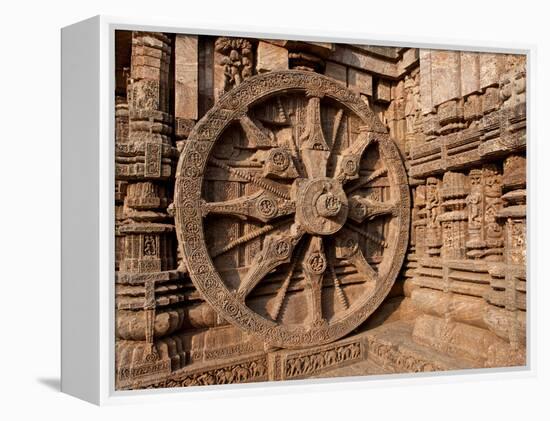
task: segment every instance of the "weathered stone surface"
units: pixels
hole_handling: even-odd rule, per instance
[[[288,50],[268,42],[260,41],[257,48],[257,69],[258,73],[268,72],[266,71],[284,70],[288,69]]]
[[[373,92],[372,81],[372,76],[369,74],[349,68],[347,77],[348,83],[348,87],[353,91],[359,94],[367,95],[368,96],[372,96]]]
[[[480,67],[480,88],[486,88],[490,86],[497,85],[499,82],[500,75],[503,69],[503,62],[502,64],[503,55],[494,53],[479,53]]]
[[[347,70],[346,66],[338,64],[334,62],[328,61],[326,65],[324,74],[329,77],[341,82],[345,87],[347,84]]]
[[[473,52],[460,52],[461,85],[461,95],[466,96],[472,93],[480,91],[480,72],[479,53]]]
[[[404,73],[418,65],[419,55],[419,49],[415,48],[409,48],[403,50],[401,59],[398,63],[398,66],[400,74]]]
[[[344,65],[359,69],[363,71],[370,71],[370,72],[392,78],[396,78],[398,75],[398,71],[396,63],[392,61],[385,60],[361,50],[347,48],[340,44],[335,44],[334,52],[330,56],[332,60]]]
[[[461,94],[460,63],[460,52],[454,51],[431,50],[431,80],[433,105],[437,106],[449,100],[459,98]]]
[[[526,57],[518,55],[292,41],[118,31],[116,35],[115,138],[116,153],[115,220],[116,389],[191,386],[341,376],[525,365],[527,354],[527,301]]]
[[[420,86],[422,109],[423,114],[427,114],[432,112],[434,105],[432,95],[432,85],[431,62],[431,51],[422,49],[420,52]]]
[[[188,35],[176,35],[175,40],[175,97],[174,114],[175,118],[195,120],[198,119],[198,76],[199,72],[198,65],[198,36]]]
[[[375,86],[375,99],[379,101],[389,102],[391,99],[391,85],[388,81],[381,79],[379,79]]]

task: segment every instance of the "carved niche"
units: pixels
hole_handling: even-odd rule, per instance
[[[220,316],[275,347],[296,348],[329,343],[351,332],[379,306],[388,293],[402,265],[408,242],[410,217],[410,200],[406,173],[397,148],[376,116],[359,97],[330,78],[309,72],[290,70],[269,73],[244,80],[225,95],[197,124],[190,134],[178,163],[174,206],[178,238],[194,285]]]

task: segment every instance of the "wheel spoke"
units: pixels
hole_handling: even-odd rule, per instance
[[[349,198],[349,217],[356,222],[361,223],[367,219],[372,219],[379,216],[388,215],[395,215],[397,208],[396,203],[392,201],[388,202],[383,202],[355,195]]]
[[[364,186],[378,178],[383,176],[387,174],[387,169],[385,168],[375,170],[375,171],[368,176],[361,177],[352,184],[345,190],[348,195],[360,188]]]
[[[304,164],[307,174],[310,179],[326,176],[327,163],[330,155],[330,149],[327,144],[323,132],[320,111],[320,97],[313,96],[309,98],[307,109],[307,119],[304,133],[301,137],[302,142],[300,146],[301,158]]]
[[[255,176],[246,171],[241,170],[237,168],[231,167],[225,163],[219,160],[214,158],[210,158],[209,162],[218,167],[224,169],[230,173],[236,176],[244,179],[262,188],[267,191],[272,193],[284,199],[290,200],[290,195],[288,187],[284,186],[280,184],[267,179]]]
[[[334,145],[335,145],[339,129],[340,128],[343,115],[343,109],[339,109],[336,115],[334,120],[332,136],[331,141],[331,151],[334,150]]]
[[[313,326],[317,326],[323,323],[322,310],[322,284],[324,273],[327,267],[327,260],[323,248],[322,236],[312,236],[302,262],[302,267],[307,286],[306,287],[310,309],[310,321]]]
[[[359,135],[351,145],[338,156],[335,171],[335,178],[344,183],[359,178],[360,162],[365,149],[375,140],[375,134],[367,129],[366,127],[361,127]]]
[[[356,253],[355,253],[347,259],[354,265],[359,273],[364,276],[367,281],[371,281],[376,282],[378,278],[378,274],[377,273],[368,262],[360,248],[358,248]]]
[[[339,258],[348,260],[353,265],[360,274],[364,276],[366,281],[372,281],[376,282],[379,278],[377,273],[368,262],[359,246],[357,235],[357,233],[346,231],[348,232],[340,233],[336,238],[336,257]]]
[[[333,263],[329,263],[329,269],[332,277],[337,298],[345,309],[349,309],[349,303],[341,285],[340,281],[337,276]]]
[[[265,155],[263,176],[273,178],[294,179],[299,176],[298,170],[295,166],[291,151],[285,148],[277,147],[267,151],[263,151]]]
[[[282,305],[286,296],[290,282],[296,268],[297,263],[300,259],[303,248],[303,246],[298,246],[293,255],[290,266],[283,282],[275,298],[273,303],[272,310],[269,312],[272,320],[276,321],[278,319]]]
[[[288,228],[282,229],[266,237],[262,250],[255,256],[249,271],[241,282],[237,291],[236,291],[238,298],[244,301],[245,299],[255,287],[267,274],[280,265],[289,262],[292,256],[294,248],[302,236],[304,232],[296,223]]]
[[[366,238],[368,240],[377,245],[382,247],[387,248],[388,246],[387,242],[383,239],[358,227],[350,223],[348,223],[344,226],[349,229],[350,229]]]
[[[285,221],[280,221],[279,223],[270,225],[266,225],[259,229],[255,230],[232,241],[226,244],[226,245],[219,249],[214,250],[211,254],[213,258],[225,253],[240,245],[248,242],[260,236],[268,233],[273,230],[281,227],[292,222],[292,220],[287,220]]]
[[[277,143],[275,138],[271,132],[269,136],[266,132],[267,132],[260,122],[255,123],[248,115],[244,114],[239,119],[240,124],[244,131],[251,146],[255,148],[267,148],[276,147]]]
[[[205,216],[211,213],[230,215],[238,217],[242,219],[252,219],[267,222],[275,218],[295,212],[295,206],[293,202],[280,198],[269,192],[263,191],[259,191],[254,194],[227,201],[217,202],[207,202],[203,201],[201,207],[202,215]]]

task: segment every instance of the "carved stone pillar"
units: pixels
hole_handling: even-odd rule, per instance
[[[406,124],[405,116],[406,100],[406,95],[404,87],[405,84],[403,80],[399,80],[391,89],[391,101],[385,113],[385,116],[390,133],[393,139],[397,141],[399,145],[403,145],[405,140]],[[377,92],[378,90],[378,83],[377,85]]]
[[[441,257],[444,259],[461,259],[465,257],[466,232],[468,215],[465,209],[466,203],[465,197],[468,193],[468,189],[466,177],[462,173],[448,172],[444,174],[441,190],[442,212],[437,218],[442,226],[442,242]]]
[[[526,223],[526,160],[524,156],[518,155],[510,155],[504,162],[502,182],[505,193],[502,197],[504,205],[496,214],[496,218],[504,227],[504,262],[492,264],[489,270],[491,277],[491,289],[486,298],[489,303],[495,305],[488,314],[489,319],[495,320],[496,324],[506,327],[505,334],[511,348],[493,349],[491,355],[492,363],[496,365],[516,365],[525,364],[526,326]]]
[[[158,377],[177,369],[186,362],[180,339],[165,336],[178,330],[182,324],[184,311],[178,310],[178,276],[175,270],[175,240],[173,220],[166,211],[170,199],[166,182],[172,174],[175,149],[172,145],[172,117],[169,113],[170,93],[169,77],[172,41],[164,34],[133,32],[132,37],[131,69],[127,89],[128,104],[122,104],[117,107],[116,177],[118,186],[125,186],[123,195],[121,187],[117,193],[119,202],[123,200],[117,227],[117,234],[124,237],[116,281],[117,309],[117,386],[122,387],[142,381],[153,376]],[[162,307],[169,303],[173,305],[169,309]]]
[[[124,252],[125,236],[121,233],[120,228],[124,221],[123,210],[123,206],[126,194],[127,186],[127,181],[117,179],[115,182],[115,271],[119,271],[120,263],[124,256]],[[124,145],[128,143],[128,106],[126,97],[117,96],[115,108],[115,141],[116,145]]]
[[[412,213],[412,222],[414,234],[411,242],[414,241],[414,249],[417,258],[421,258],[426,256],[426,226],[427,222],[426,199],[426,185],[420,185],[416,187],[414,197],[414,207]]]
[[[496,219],[496,215],[502,206],[502,177],[494,164],[486,164],[480,169],[472,169],[469,174],[470,182],[470,193],[466,199],[468,206],[468,240],[466,244],[468,257],[478,259],[482,258],[488,260],[496,261],[502,259],[503,247],[503,231]]]
[[[441,206],[440,191],[440,180],[434,177],[430,177],[427,179],[426,192],[426,205],[425,207],[427,216],[426,235],[427,254],[432,257],[437,257],[440,255],[441,241],[441,224],[438,218],[441,211],[440,204]]]
[[[406,128],[405,139],[408,146],[406,149],[410,148],[410,145],[421,141],[422,139],[421,111],[420,98],[420,74],[418,70],[409,76],[406,76],[405,81],[405,114]]]
[[[174,58],[175,64],[174,77],[175,81],[174,92],[174,101],[175,135],[177,140],[186,139],[197,120],[199,116],[199,70],[198,65],[199,53],[198,36],[194,35],[185,35],[177,34],[175,37]]]

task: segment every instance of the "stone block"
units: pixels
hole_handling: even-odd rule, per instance
[[[416,319],[413,331],[413,339],[418,343],[451,355],[463,357],[482,364],[488,359],[488,349],[492,346],[504,344],[505,342],[489,331],[477,327],[450,321],[437,317],[423,315]]]
[[[359,94],[363,94],[365,95],[372,96],[373,92],[372,83],[372,78],[371,74],[363,72],[350,68],[348,70],[348,87],[353,91]]]
[[[175,118],[196,120],[198,117],[198,37],[191,35],[176,35],[175,42]]]
[[[452,99],[458,99],[461,95],[460,62],[460,52],[454,51],[431,50],[431,80],[433,107]]]
[[[378,80],[375,86],[375,99],[379,101],[389,102],[391,99],[391,83],[388,81],[381,79],[379,80]]]
[[[397,78],[399,74],[396,63],[361,50],[347,48],[343,45],[335,44],[334,51],[330,54],[330,59],[341,64],[377,74],[391,78]]]
[[[479,57],[479,53],[475,52],[460,52],[461,85],[461,95],[465,96],[480,90],[480,76]]]
[[[325,69],[325,75],[333,78],[341,82],[345,85],[347,84],[347,68],[344,66],[333,62],[327,61]]]
[[[419,49],[415,48],[409,48],[411,49],[406,49],[403,53],[402,58],[400,64],[400,68],[404,71],[405,71],[411,68],[415,65],[419,58]]]
[[[263,41],[259,41],[257,49],[257,72],[259,73],[278,70],[288,70],[288,49]]]
[[[480,88],[482,89],[490,86],[494,86],[498,85],[500,76],[502,72],[503,62],[503,54],[487,53],[479,53],[480,69]]]
[[[433,109],[432,91],[431,76],[431,50],[420,50],[420,89],[421,105],[423,114],[429,114]]]

